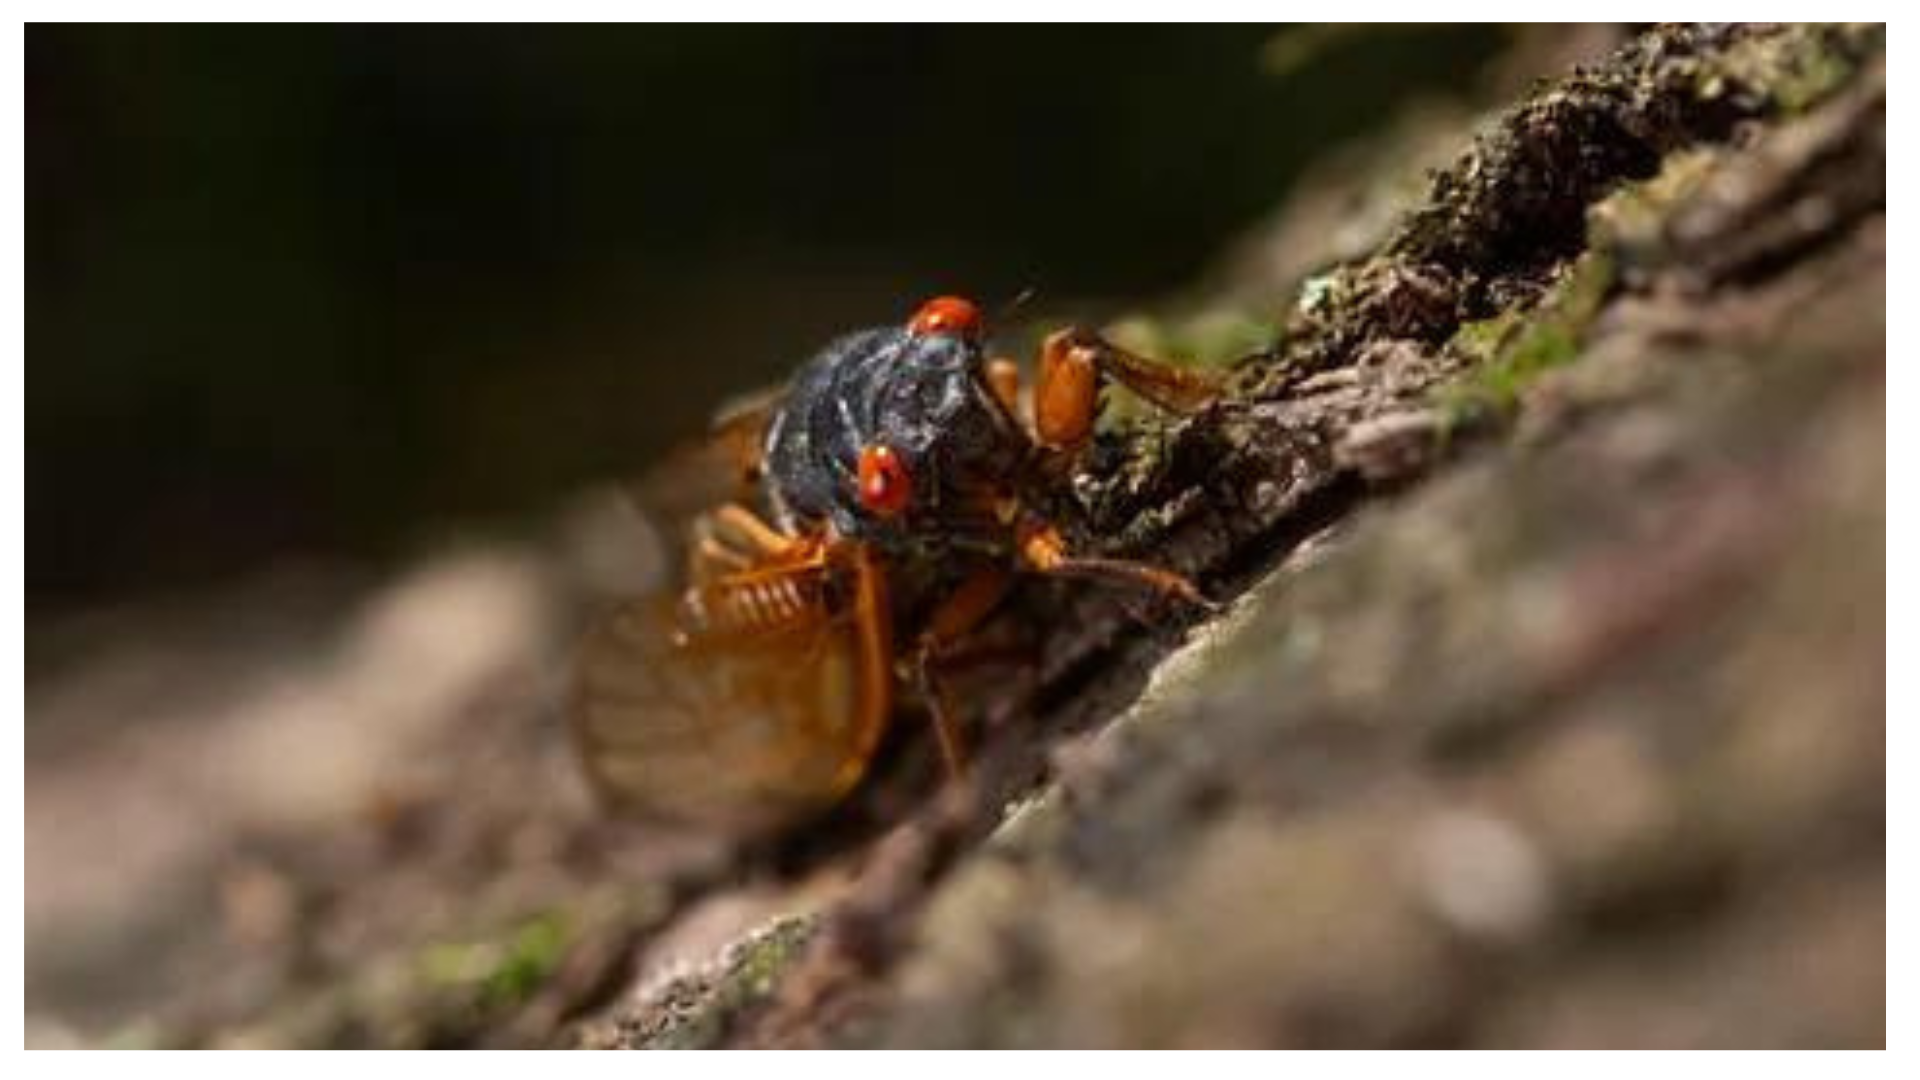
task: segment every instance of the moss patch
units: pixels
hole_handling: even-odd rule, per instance
[[[1507,418],[1517,409],[1524,391],[1542,374],[1577,357],[1587,328],[1598,312],[1615,279],[1613,259],[1597,251],[1581,258],[1568,269],[1560,283],[1539,307],[1528,313],[1507,312],[1493,318],[1461,325],[1447,347],[1469,363],[1468,376],[1441,391],[1438,403],[1448,430],[1464,425]]]
[[[557,913],[544,913],[528,919],[502,940],[431,946],[421,956],[421,973],[428,982],[443,988],[472,992],[481,1007],[490,1009],[514,1006],[527,999],[542,985],[557,966],[571,937],[565,919]]]

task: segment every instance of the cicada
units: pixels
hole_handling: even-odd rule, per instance
[[[1190,414],[1216,398],[1216,383],[1201,373],[1138,356],[1083,328],[1064,329],[1044,339],[1028,411],[1022,412],[1019,367],[988,352],[983,316],[971,301],[946,295],[926,302],[903,324],[864,329],[833,340],[800,369],[783,391],[717,425],[715,444],[730,447],[739,480],[737,497],[700,510],[686,531],[685,566],[678,595],[641,598],[620,604],[590,633],[579,654],[572,713],[577,745],[586,773],[610,808],[739,833],[763,833],[806,821],[842,801],[865,777],[904,692],[922,699],[947,773],[957,778],[966,766],[960,728],[944,688],[944,664],[1001,605],[1020,574],[1100,577],[1200,604],[1195,585],[1169,569],[1076,553],[1044,510],[1090,444],[1105,385],[1115,380],[1162,409]]]

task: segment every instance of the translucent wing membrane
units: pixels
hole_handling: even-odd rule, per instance
[[[588,774],[609,805],[638,815],[741,833],[765,830],[825,810],[860,779],[884,729],[889,705],[888,643],[877,574],[862,555],[845,566],[817,565],[793,570],[794,575],[832,576],[834,580],[796,582],[796,595],[842,598],[833,604],[819,599],[753,626],[730,625],[722,632],[689,623],[685,608],[662,597],[621,605],[598,626],[582,647],[572,718]]]
[[[781,400],[782,390],[777,389],[739,398],[716,415],[703,436],[673,447],[659,463],[626,483],[626,490],[636,507],[663,536],[680,538],[694,519],[717,504],[733,501],[756,503],[762,439],[771,417]]]

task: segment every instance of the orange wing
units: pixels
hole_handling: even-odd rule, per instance
[[[801,564],[754,569],[739,578],[776,584],[803,600],[746,628],[691,628],[682,608],[661,597],[621,605],[591,633],[580,652],[572,713],[576,739],[587,774],[610,807],[639,815],[743,834],[766,831],[818,813],[839,800],[863,775],[885,728],[891,703],[891,644],[881,574],[863,548],[846,545]],[[759,604],[739,581],[724,580],[698,588],[716,603]]]

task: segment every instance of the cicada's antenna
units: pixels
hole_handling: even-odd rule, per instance
[[[1037,287],[1030,285],[1023,288],[1011,298],[998,306],[991,321],[991,325],[1000,325],[1008,321],[1016,313],[1038,295]]]

